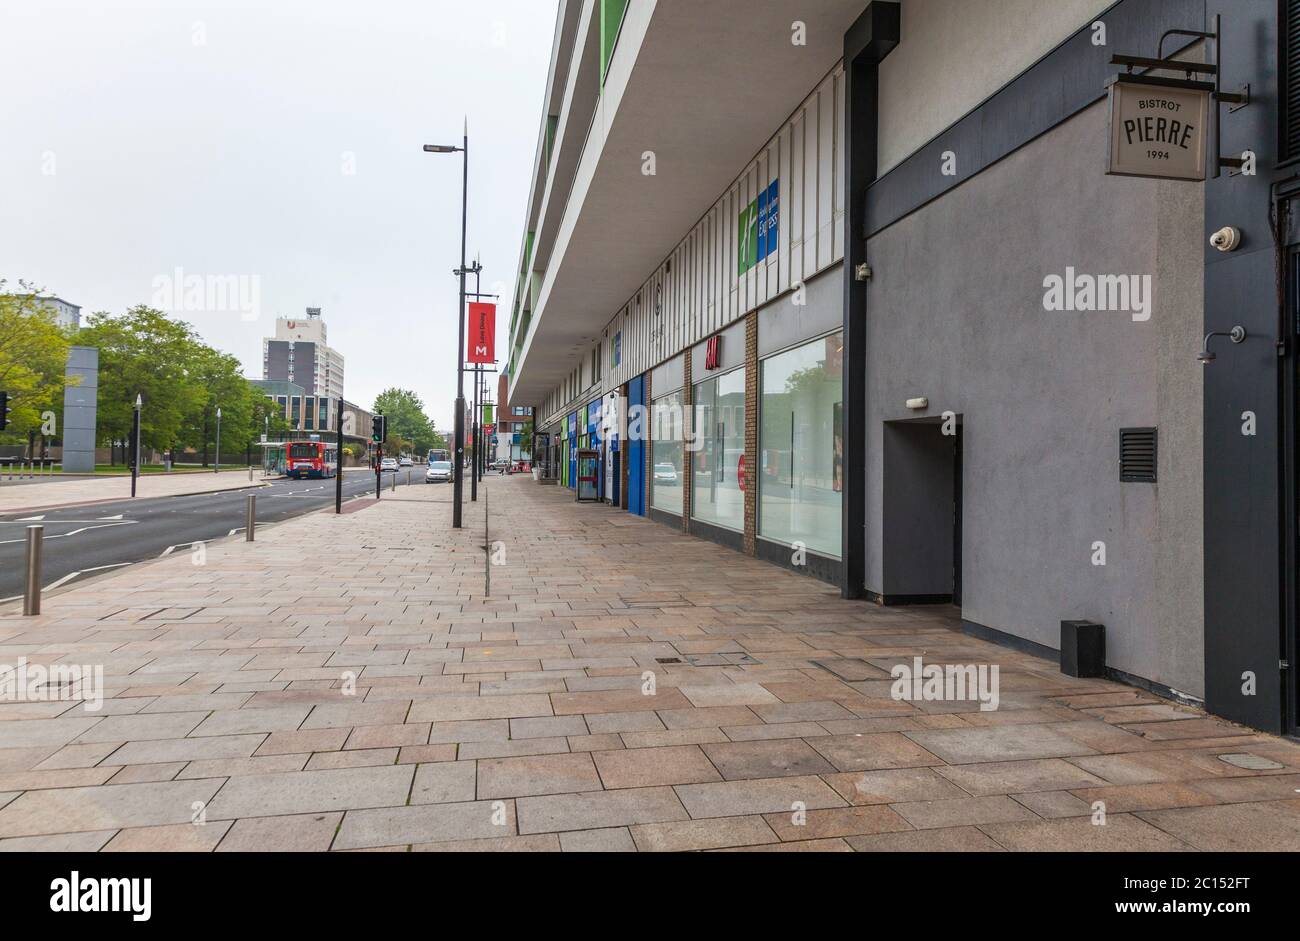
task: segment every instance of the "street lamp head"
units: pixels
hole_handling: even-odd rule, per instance
[[[460,151],[462,148],[449,145],[439,145],[427,144],[423,146],[423,152],[434,153],[452,153]]]
[[[134,408],[137,410],[141,409],[142,405],[142,396],[138,393],[135,401]]]

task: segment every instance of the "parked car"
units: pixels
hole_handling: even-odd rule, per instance
[[[654,480],[661,483],[676,482],[679,478],[675,467],[670,463],[658,463],[654,465]]]
[[[411,458],[407,456],[402,456],[399,460],[399,466],[404,467],[410,467],[413,463]]]
[[[450,482],[453,480],[453,464],[449,461],[435,461],[430,463],[425,475],[425,483]]]
[[[397,459],[389,457],[381,458],[381,472],[387,472],[389,471],[396,472],[399,466]]]

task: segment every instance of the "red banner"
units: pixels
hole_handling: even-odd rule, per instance
[[[489,303],[469,302],[468,309],[467,363],[490,364],[495,361],[495,339],[496,305]]]

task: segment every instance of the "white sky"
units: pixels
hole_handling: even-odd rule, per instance
[[[177,309],[210,344],[241,358],[248,377],[261,378],[261,338],[274,332],[274,318],[321,306],[330,344],[345,356],[345,396],[364,407],[387,385],[412,388],[440,429],[450,428],[455,390],[456,280],[450,273],[460,260],[461,156],[422,154],[423,143],[460,143],[462,120],[468,116],[470,139],[469,258],[481,254],[485,292],[499,291],[498,343],[504,349],[558,0],[4,0],[0,5],[0,277],[28,280],[92,312],[152,303],[164,275],[248,276],[260,302],[258,319],[235,310]]]

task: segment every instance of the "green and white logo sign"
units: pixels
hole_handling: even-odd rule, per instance
[[[741,276],[776,250],[779,225],[779,181],[775,180],[740,212],[738,222],[738,269]]]

